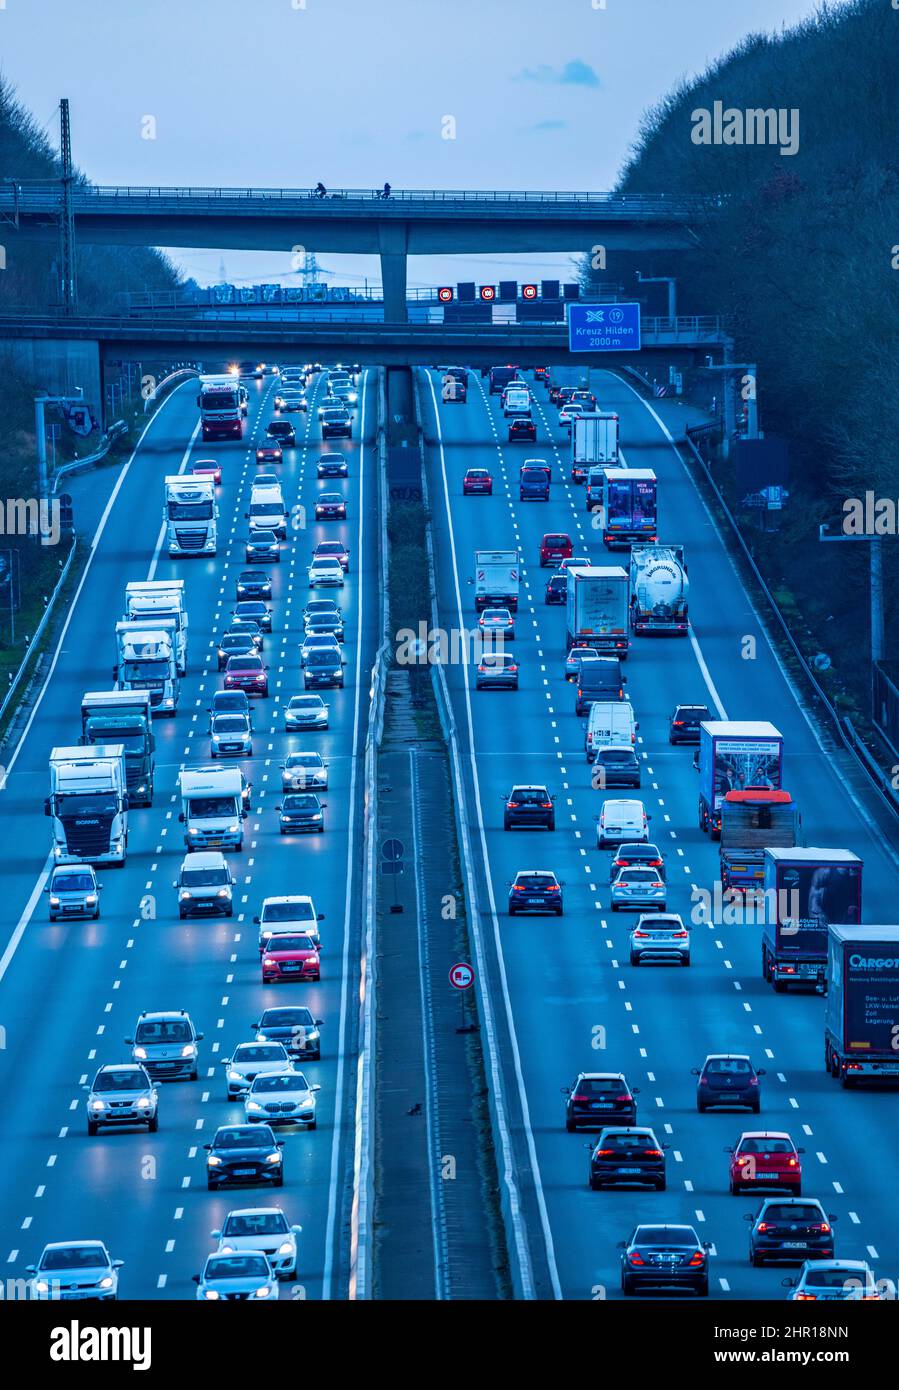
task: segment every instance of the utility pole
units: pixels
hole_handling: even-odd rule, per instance
[[[74,314],[77,303],[74,217],[72,197],[73,171],[70,119],[68,99],[64,98],[60,100],[60,137],[62,180],[62,205],[60,219],[60,239],[61,301],[64,313]]]

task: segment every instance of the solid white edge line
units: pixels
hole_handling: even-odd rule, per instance
[[[554,1296],[558,1300],[563,1299],[555,1256],[554,1246],[533,1134],[507,977],[493,886],[493,879],[483,819],[473,724],[468,667],[464,663],[461,667],[463,677],[469,744],[468,754],[475,797],[477,819],[502,993],[514,1063],[514,1067],[528,1150]],[[441,424],[432,375],[428,371],[427,376],[434,412],[453,569],[453,575],[460,630],[464,630],[465,624],[462,605],[454,530],[449,496],[445,454]]]

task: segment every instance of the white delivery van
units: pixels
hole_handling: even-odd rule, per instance
[[[525,385],[510,384],[503,393],[503,413],[505,418],[512,416],[531,416],[531,398],[529,388]]]
[[[600,814],[596,817],[597,827],[597,847],[601,849],[611,845],[618,845],[625,842],[634,842],[639,843],[648,840],[648,818],[643,802],[637,799],[616,798],[604,801]]]
[[[587,725],[585,740],[586,759],[590,764],[595,761],[598,750],[603,747],[616,746],[634,747],[636,740],[636,732],[639,726],[635,718],[632,704],[628,701],[608,702],[602,701],[591,705]]]

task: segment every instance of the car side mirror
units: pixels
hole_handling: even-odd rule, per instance
[[[560,1093],[566,1096],[570,1096],[571,1092],[570,1088],[566,1087],[560,1087]]]
[[[311,1091],[316,1092],[321,1090],[321,1085],[317,1083],[311,1086]]]
[[[201,1031],[195,1034],[195,1041],[198,1042],[204,1040],[204,1035]]]
[[[627,1248],[627,1243],[624,1241],[618,1241],[615,1248],[623,1250]]]
[[[195,1274],[191,1277],[193,1283],[199,1284],[200,1280],[200,1274]]]
[[[796,1280],[788,1276],[783,1278],[781,1282],[782,1287],[788,1288],[792,1288],[796,1286],[797,1280]]]
[[[45,816],[50,816],[52,812],[51,811],[51,805],[50,798],[46,798],[44,802],[44,812]]]
[[[804,1147],[798,1147],[796,1150],[797,1153],[801,1155],[805,1154],[806,1151]]]
[[[284,1145],[284,1141],[282,1140],[278,1140],[277,1142],[276,1140],[276,1145],[279,1149],[283,1149]]]
[[[43,889],[42,891],[49,894],[50,890],[50,889],[49,885],[46,885]]]
[[[696,1076],[700,1076],[700,1070],[697,1068],[692,1068],[690,1074]]]
[[[317,919],[315,920],[321,921],[325,920],[325,914],[321,913],[317,913]]]
[[[252,920],[254,924],[258,925],[260,924],[260,920],[259,916],[254,916]]]
[[[712,1247],[709,1241],[702,1242],[702,1246],[705,1251],[710,1252]]]
[[[202,1145],[203,1149],[207,1151],[211,1151],[212,1145],[208,1143]]]
[[[831,1224],[835,1222],[840,1218],[836,1215],[828,1213],[828,1220]]]
[[[34,1264],[30,1264],[25,1267],[26,1273],[36,1273],[36,1267]]]
[[[302,1225],[297,1224],[293,1224],[290,1228],[292,1232],[297,1234],[301,1233],[303,1229]]]
[[[216,1238],[221,1238],[222,1233],[221,1229],[213,1229],[210,1233],[211,1237]]]
[[[636,1095],[640,1094],[640,1087],[631,1087],[631,1094]]]
[[[749,1222],[754,1222],[755,1218],[755,1214],[746,1212],[743,1216],[742,1220]]]
[[[121,1259],[116,1259],[111,1262],[113,1268],[122,1268],[125,1262]]]
[[[762,1068],[758,1068],[756,1072],[756,1076],[761,1076],[766,1075],[766,1069]]]
[[[727,1153],[732,1155],[735,1152],[733,1146],[724,1146],[723,1152]]]
[[[125,1037],[123,1041],[124,1041],[126,1045],[133,1045],[135,1040],[131,1037]]]
[[[185,821],[185,816],[182,811],[178,816],[178,821],[183,824]]]

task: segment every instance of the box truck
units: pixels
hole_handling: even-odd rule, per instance
[[[655,542],[657,538],[657,480],[653,470],[645,468],[606,468],[604,473],[602,511],[601,517],[603,541],[608,548],[629,548],[632,542]]]
[[[174,620],[174,643],[178,676],[186,675],[188,628],[188,617],[184,596],[184,580],[172,580],[133,581],[126,584],[124,620],[147,622],[159,618]]]
[[[156,619],[150,624],[140,622],[120,621],[115,625],[116,663],[113,672],[119,690],[145,690],[149,692],[152,714],[174,716],[177,708],[180,689],[175,654],[175,625],[173,619]]]
[[[779,993],[790,984],[803,983],[815,984],[827,960],[828,925],[833,921],[857,927],[861,921],[862,861],[851,851],[816,847],[798,848],[774,848],[764,850],[764,915],[761,960],[762,975]]]
[[[198,476],[172,475],[164,478],[164,522],[166,529],[166,544],[169,557],[176,558],[183,555],[215,556],[217,548],[217,520],[218,510],[215,498],[215,482],[211,476]]]
[[[240,769],[235,766],[209,769],[181,770],[178,781],[182,805],[178,820],[184,827],[184,842],[188,850],[232,849],[241,852],[243,848],[243,822],[247,815],[242,806],[243,781]]]
[[[475,552],[475,607],[478,612],[486,607],[497,606],[507,607],[514,612],[518,606],[520,575],[520,557],[517,549],[501,550],[479,550]]]
[[[899,1080],[899,925],[863,926],[831,923],[828,928],[827,964],[822,987],[826,989],[825,1026],[825,1068],[846,1088],[863,1079]]]
[[[782,785],[783,738],[772,724],[762,721],[703,721],[700,727],[700,742],[696,762],[700,777],[699,804],[699,828],[717,839],[721,828],[721,804],[728,791],[752,789],[779,790]]]
[[[615,654],[624,659],[627,654],[629,643],[627,620],[628,608],[628,577],[624,569],[618,566],[600,567],[587,566],[568,569],[566,646],[591,646],[604,653]]]

